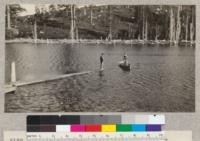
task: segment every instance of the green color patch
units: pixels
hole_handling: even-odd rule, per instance
[[[116,127],[116,131],[119,132],[125,132],[132,131],[132,125],[130,124],[117,124]]]

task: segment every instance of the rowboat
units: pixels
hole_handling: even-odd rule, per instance
[[[129,64],[125,64],[124,61],[120,61],[118,66],[123,70],[126,71],[130,71],[131,67],[131,65]]]

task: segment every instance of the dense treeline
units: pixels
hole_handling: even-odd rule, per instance
[[[15,38],[25,38],[54,39],[105,39],[109,40],[116,39],[124,39],[128,40],[132,39],[147,40],[167,40],[172,42],[189,41],[195,41],[195,6],[165,6],[167,5],[160,6],[156,6],[150,5],[146,6],[136,5],[108,5],[98,6],[90,5],[86,6],[66,5],[49,5],[48,8],[41,6],[35,6],[35,14],[27,16],[19,16],[20,11],[21,12],[25,10],[19,6],[21,5],[9,5],[6,12],[7,30],[6,39]],[[15,29],[19,30],[16,34],[12,34],[12,31]]]

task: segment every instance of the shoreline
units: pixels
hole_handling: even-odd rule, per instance
[[[36,39],[38,40],[30,39],[21,38],[19,39],[5,40],[5,43],[35,43],[52,44],[59,44],[59,43],[63,44],[65,43],[70,44],[74,43],[75,44],[83,43],[84,44],[150,44],[155,45],[153,44],[165,45],[169,44],[173,45],[176,44],[176,43],[165,40],[156,40],[158,41],[152,40],[146,40],[148,41],[140,40],[110,40],[112,41],[104,40],[98,40],[82,39],[77,40],[65,39]],[[182,41],[178,43],[180,44],[184,44],[193,45],[196,43],[194,42],[186,41]]]

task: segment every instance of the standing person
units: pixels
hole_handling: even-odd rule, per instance
[[[129,64],[128,63],[127,57],[128,59],[128,57],[126,53],[124,53],[123,60],[125,65]]]
[[[104,53],[101,53],[100,60],[100,70],[103,70],[103,64],[104,58],[103,57]]]

